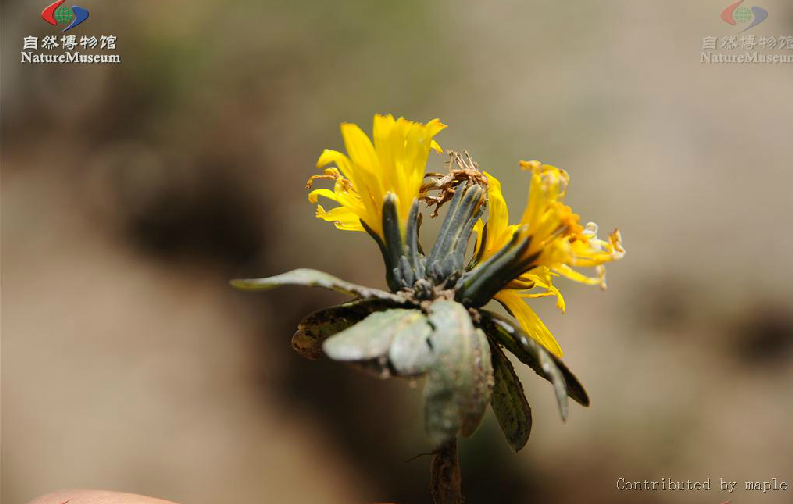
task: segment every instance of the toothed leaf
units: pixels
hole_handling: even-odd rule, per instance
[[[539,375],[552,383],[562,418],[566,420],[568,411],[567,396],[584,406],[589,406],[589,398],[583,386],[562,361],[551,354],[538,343],[528,336],[514,323],[497,314],[484,310],[480,310],[481,318],[480,325],[493,339],[501,344],[522,362],[528,365]]]
[[[531,409],[520,381],[511,363],[498,344],[492,344],[491,349],[493,358],[494,386],[491,401],[491,405],[500,426],[509,444],[516,452],[524,447],[529,437],[532,426],[532,418]]]

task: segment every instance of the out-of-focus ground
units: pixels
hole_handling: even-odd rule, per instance
[[[384,285],[378,249],[365,234],[344,233],[314,218],[303,187],[323,147],[341,148],[338,122],[353,121],[369,129],[373,112],[390,112],[418,120],[440,117],[450,127],[437,138],[446,149],[466,150],[501,179],[515,216],[521,212],[528,184],[516,161],[536,158],[565,168],[573,177],[567,202],[605,230],[620,226],[629,255],[609,269],[608,293],[560,281],[569,303],[565,316],[541,299],[538,309],[566,351],[566,360],[590,390],[592,408],[574,407],[566,425],[559,420],[549,387],[525,368],[521,373],[536,421],[528,446],[516,456],[508,449],[491,414],[475,437],[462,443],[463,486],[470,502],[707,503],[790,503],[793,492],[759,493],[616,492],[616,478],[767,480],[775,476],[793,485],[793,295],[791,254],[793,74],[789,65],[704,65],[699,62],[702,38],[737,33],[719,19],[723,1],[646,3],[642,2],[276,2],[169,3],[144,1],[86,5],[92,16],[77,35],[116,34],[123,64],[91,67],[19,65],[23,36],[51,34],[33,4],[5,2],[2,14],[2,502],[17,504],[60,488],[101,488],[147,494],[189,504],[224,502],[427,502],[428,458],[405,461],[430,449],[422,433],[420,391],[404,383],[376,381],[333,363],[304,361],[290,350],[289,338],[302,315],[344,299],[335,294],[294,288],[252,297],[229,290],[226,280],[236,276],[264,276],[301,266],[317,268],[358,283]],[[793,5],[782,0],[764,0],[769,17],[755,35],[793,35]],[[429,169],[442,170],[442,157],[434,157]]]

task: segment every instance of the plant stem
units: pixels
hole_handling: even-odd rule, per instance
[[[457,439],[455,438],[438,447],[434,453],[431,465],[431,492],[434,504],[463,504],[463,499],[461,488],[461,474],[458,457],[457,448]]]

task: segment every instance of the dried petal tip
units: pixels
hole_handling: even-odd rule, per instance
[[[448,174],[431,173],[427,174],[425,181],[420,190],[420,198],[430,207],[434,205],[435,207],[430,217],[435,218],[443,205],[452,200],[457,189],[466,183],[480,186],[485,190],[487,189],[488,181],[484,174],[479,171],[478,165],[467,152],[460,153],[453,151],[448,151],[450,158],[448,162],[449,170]]]

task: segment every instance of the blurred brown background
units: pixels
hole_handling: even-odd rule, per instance
[[[437,138],[443,147],[467,151],[502,180],[514,215],[521,213],[528,184],[516,161],[536,158],[567,169],[572,178],[568,201],[583,217],[622,231],[628,256],[610,268],[608,293],[562,281],[569,312],[561,316],[547,299],[535,304],[566,351],[566,360],[591,392],[592,408],[574,407],[569,422],[561,423],[548,385],[524,368],[521,374],[536,416],[532,439],[517,456],[505,443],[491,413],[477,435],[461,444],[464,488],[470,502],[707,503],[791,503],[793,490],[767,495],[670,492],[618,493],[615,480],[673,479],[793,480],[793,295],[791,254],[793,65],[702,65],[699,60],[703,37],[737,34],[718,17],[728,0],[653,2],[556,2],[294,1],[88,3],[91,17],[75,34],[116,34],[123,64],[90,66],[20,65],[22,37],[55,33],[40,18],[37,2],[4,2],[2,14],[2,502],[19,504],[57,488],[106,488],[154,495],[188,504],[227,502],[427,502],[428,458],[404,461],[430,449],[421,429],[420,390],[399,382],[380,382],[333,363],[301,360],[288,342],[301,316],[344,299],[337,294],[294,288],[252,297],[227,288],[231,276],[265,276],[305,265],[363,284],[385,285],[378,249],[365,234],[345,233],[315,219],[303,187],[323,147],[341,148],[338,123],[352,120],[368,131],[375,111],[425,121],[438,116],[450,127]],[[793,4],[783,0],[762,0],[770,17],[752,31],[758,36],[793,35]],[[442,170],[443,157],[435,156],[429,169]]]

